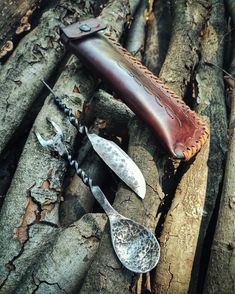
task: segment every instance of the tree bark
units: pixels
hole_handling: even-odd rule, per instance
[[[153,73],[158,75],[165,59],[169,44],[172,28],[172,13],[170,5],[170,1],[161,0],[157,0],[154,4],[153,10],[150,14],[148,18],[147,25],[147,29],[145,47],[145,52],[143,62]]]
[[[27,274],[21,281],[17,288],[17,294],[33,293],[35,292],[43,294],[48,293],[54,294],[65,293],[78,293],[86,273],[91,263],[98,248],[102,233],[107,220],[105,214],[86,214],[86,215],[69,227],[65,229],[58,228],[56,233],[57,235],[55,243],[42,255],[40,257],[37,263],[31,268],[27,269]],[[40,225],[38,223],[30,233],[30,238],[40,229]],[[32,242],[33,239],[29,241]]]
[[[52,136],[48,131],[46,120],[47,117],[54,119],[62,128],[66,134],[66,138],[72,146],[76,132],[52,102],[50,97],[48,97],[35,122],[27,141],[2,209],[0,218],[1,236],[0,245],[1,251],[0,262],[1,284],[1,290],[4,293],[14,293],[19,286],[22,280],[26,278],[33,279],[33,277],[28,275],[27,268],[33,269],[33,265],[36,264],[39,257],[44,251],[49,251],[56,239],[58,232],[57,228],[59,224],[58,219],[58,210],[62,188],[62,183],[65,173],[65,164],[62,159],[58,158],[52,157],[47,150],[43,150],[37,141],[33,132],[36,128],[46,137]],[[62,75],[56,84],[56,93],[60,96],[67,94],[63,101],[76,112],[79,104],[81,112],[83,102],[91,97],[96,83],[89,75],[77,59],[74,56],[66,66]],[[115,28],[114,35],[120,36],[128,11],[128,7],[126,7],[126,0],[121,3],[110,3],[103,12],[103,19],[110,23],[115,23]],[[82,94],[77,93],[73,88],[78,84]],[[27,76],[31,74],[31,68],[26,68],[25,72]],[[77,275],[73,271],[70,275]],[[117,13],[113,14],[116,8]],[[63,7],[63,12],[66,12]]]
[[[234,80],[231,80],[231,85],[233,85],[230,119],[229,132],[229,145],[224,178],[222,194],[221,195],[220,205],[217,223],[214,237],[211,250],[210,260],[207,273],[204,291],[204,293],[225,293],[227,294],[235,292],[235,269],[234,265],[235,261],[234,249],[235,239],[234,229],[235,225],[235,212],[234,208],[235,198],[235,143],[235,101]],[[235,22],[235,9],[233,1],[227,1],[229,12],[232,18],[232,28],[234,28]],[[234,49],[230,69],[230,73],[234,78],[235,74],[235,52]],[[234,32],[232,32],[232,44],[234,44],[235,40]]]
[[[199,264],[203,248],[203,241],[212,215],[222,178],[223,172],[223,160],[225,155],[226,145],[226,113],[224,101],[223,76],[221,71],[216,68],[211,69],[205,65],[207,59],[221,66],[223,61],[223,44],[220,37],[223,33],[224,23],[224,12],[222,2],[212,1],[212,12],[209,23],[204,32],[204,37],[202,41],[202,58],[198,67],[196,76],[198,91],[197,101],[199,105],[197,108],[198,113],[210,122],[211,134],[210,143],[205,146],[189,166],[182,178],[175,193],[172,205],[165,221],[161,239],[162,248],[161,253],[161,259],[157,269],[156,279],[158,293],[196,293],[200,268]]]
[[[57,226],[59,225],[58,214],[58,210],[62,188],[62,183],[65,173],[65,164],[62,159],[53,157],[49,152],[41,147],[35,137],[34,130],[36,129],[46,137],[51,135],[48,129],[47,117],[51,118],[61,126],[66,135],[66,138],[72,146],[73,144],[76,132],[53,103],[50,96],[48,97],[36,120],[29,136],[22,154],[10,188],[7,194],[1,211],[0,220],[1,235],[0,246],[1,250],[0,269],[2,279],[1,290],[10,293],[14,292],[24,275],[27,268],[32,266],[45,248],[51,247],[56,236]],[[89,80],[83,68],[75,58],[72,58],[66,69],[56,84],[56,92],[60,95],[68,94],[64,102],[75,111],[80,104],[80,112],[82,109],[82,101],[89,98],[95,85],[92,79]],[[74,85],[80,84],[82,95],[77,93],[73,93]],[[37,233],[30,237],[30,233],[38,223],[41,224]],[[36,243],[41,245],[35,248]]]
[[[12,42],[13,37],[31,29],[30,20],[28,19],[32,16],[33,12],[38,5],[40,5],[41,0],[23,0],[19,1],[13,0],[15,1],[0,0],[0,12],[1,10],[0,17],[0,48],[2,48],[0,51],[0,58],[6,55],[9,51],[3,48],[6,42]],[[13,51],[13,46],[12,49]]]
[[[58,29],[60,25],[64,24],[70,20],[72,22],[76,21],[79,13],[79,5],[70,6],[67,2],[67,8],[58,4],[46,11],[40,19],[40,24],[23,39],[2,69],[0,75],[0,89],[1,93],[0,102],[0,153],[2,152],[13,135],[17,138],[17,129],[25,116],[44,87],[40,79],[48,80],[59,64],[65,52],[58,40],[59,40]],[[75,12],[71,15],[72,7]],[[65,17],[67,13],[68,18]]]

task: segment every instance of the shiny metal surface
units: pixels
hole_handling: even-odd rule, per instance
[[[121,263],[129,270],[138,273],[144,273],[149,271],[154,268],[159,260],[160,254],[160,246],[154,234],[147,228],[119,214],[110,204],[101,190],[98,186],[93,185],[92,181],[81,168],[79,168],[77,161],[73,160],[65,145],[62,132],[59,126],[52,121],[50,121],[56,130],[56,134],[54,138],[49,140],[44,140],[41,136],[39,132],[35,132],[38,139],[42,146],[50,150],[58,152],[62,158],[64,158],[68,162],[70,166],[74,168],[77,174],[90,189],[93,195],[102,207],[109,217],[110,223],[111,236],[113,247]]]
[[[92,134],[87,131],[87,135],[94,149],[97,153],[103,160],[119,177],[128,186],[142,199],[145,197],[146,191],[146,184],[143,175],[138,167],[132,159],[117,145],[113,142],[109,140],[103,138],[97,135],[92,133]]]

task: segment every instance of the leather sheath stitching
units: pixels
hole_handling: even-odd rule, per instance
[[[103,34],[110,40],[112,44],[114,44],[117,49],[125,54],[133,63],[137,65],[142,72],[149,77],[153,84],[158,83],[167,92],[165,93],[168,98],[174,98],[179,105],[182,109],[187,117],[189,118],[196,128],[201,130],[201,134],[198,140],[195,140],[195,143],[190,146],[185,146],[183,153],[185,157],[185,160],[188,160],[196,154],[206,142],[209,136],[209,129],[199,116],[186,105],[183,100],[170,89],[157,77],[140,62],[134,57],[114,39],[108,33]],[[159,98],[155,96],[156,102],[161,106],[163,106]],[[168,114],[172,119],[172,109]],[[134,77],[131,73],[130,76]],[[123,68],[125,66],[121,66]],[[118,63],[119,66],[121,65]],[[145,89],[146,91],[146,86]],[[129,70],[128,73],[129,74]]]

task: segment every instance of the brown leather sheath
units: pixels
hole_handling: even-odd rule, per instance
[[[105,27],[99,19],[90,19],[61,29],[61,41],[93,72],[103,79],[114,91],[129,107],[135,113],[146,122],[152,128],[158,139],[167,149],[170,154],[176,158],[188,160],[197,153],[205,142],[209,134],[208,130],[204,122],[171,90],[158,78],[144,66],[125,49],[104,31]]]

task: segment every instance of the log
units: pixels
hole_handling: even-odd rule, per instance
[[[197,112],[207,120],[210,124],[211,133],[210,144],[207,144],[196,157],[194,161],[189,165],[178,186],[170,209],[167,215],[161,237],[161,243],[162,247],[161,258],[156,275],[157,289],[157,293],[165,293],[168,291],[172,293],[198,293],[199,272],[202,271],[200,264],[205,237],[212,215],[218,195],[223,173],[223,161],[225,156],[226,146],[226,132],[227,128],[226,121],[226,112],[224,100],[223,76],[221,71],[216,68],[212,68],[206,64],[206,60],[215,63],[219,66],[222,66],[223,60],[223,44],[220,37],[224,34],[224,13],[222,1],[212,1],[212,11],[209,22],[205,29],[202,44],[202,58],[196,72],[196,78],[198,91],[197,102],[198,103]]]
[[[14,1],[1,0],[0,3],[0,48],[0,59],[13,50],[13,44],[12,39],[13,41],[14,36],[21,34],[30,30],[31,28],[30,19],[29,19],[32,15],[35,9],[41,4],[42,0],[26,0],[20,1],[12,0]],[[7,44],[12,43],[12,50],[7,50]]]
[[[40,258],[36,265],[33,265],[33,273],[31,267],[27,270],[29,274],[22,280],[17,289],[17,294],[33,293],[35,292],[44,294],[45,293],[57,294],[62,293],[78,293],[86,273],[91,263],[98,248],[102,233],[107,220],[105,214],[86,214],[78,221],[71,226],[65,229],[57,228],[57,238],[51,249],[45,252]],[[35,225],[33,229],[30,232],[30,236],[34,236],[39,229],[40,231],[40,225]]]
[[[154,2],[153,10],[150,14],[148,18],[147,25],[146,39],[145,44],[145,52],[143,62],[146,66],[150,70],[155,74],[158,75],[162,66],[167,53],[168,48],[172,29],[172,14],[170,5],[170,1],[160,0]]]
[[[185,91],[190,81],[192,73],[199,60],[200,44],[200,34],[203,27],[209,14],[210,4],[208,1],[186,1],[180,0],[178,1],[173,1],[173,21],[171,38],[166,58],[160,72],[160,75],[167,84],[169,88],[173,89],[179,96],[184,97]],[[199,12],[195,15],[195,11]]]
[[[211,249],[210,259],[205,282],[204,293],[225,293],[227,294],[235,292],[235,277],[234,266],[235,260],[234,255],[235,233],[234,235],[235,219],[235,212],[234,208],[235,194],[235,143],[235,127],[234,123],[235,119],[235,101],[234,80],[231,80],[230,85],[233,85],[233,89],[231,97],[232,99],[230,115],[229,134],[229,145],[222,191],[216,228]],[[226,1],[229,13],[232,18],[232,28],[234,28],[235,22],[235,7],[233,1]],[[235,52],[234,49],[230,67],[230,73],[234,78],[235,74]],[[232,42],[234,45],[235,39],[235,35],[232,31]]]
[[[53,136],[48,128],[47,117],[51,118],[62,127],[70,146],[72,146],[76,135],[76,131],[64,116],[57,108],[48,96],[36,120],[28,138],[9,190],[7,194],[1,211],[0,220],[1,235],[0,244],[1,252],[0,263],[1,291],[9,293],[13,293],[19,286],[24,276],[28,277],[26,270],[36,263],[38,256],[51,247],[56,237],[57,228],[59,224],[58,215],[58,211],[60,199],[62,192],[62,184],[66,169],[63,160],[57,157],[53,157],[49,152],[40,146],[35,136],[34,131],[36,129],[46,137]],[[95,85],[92,78],[89,79],[87,74],[76,58],[72,58],[66,68],[62,75],[56,84],[56,91],[58,95],[67,94],[64,102],[75,111],[79,108],[82,110],[82,101],[90,97]],[[34,229],[36,224],[41,224],[36,234],[29,238],[29,231]],[[82,94],[72,92],[75,84],[80,85]]]
[[[13,179],[1,212],[0,220],[1,234],[0,244],[1,252],[0,262],[1,290],[10,293],[14,293],[23,279],[29,278],[29,273],[25,271],[36,263],[39,256],[51,248],[57,236],[58,216],[58,207],[62,190],[62,181],[65,174],[65,164],[61,159],[52,157],[48,151],[42,149],[39,145],[32,130],[29,136]],[[81,65],[76,58],[72,58],[66,67],[61,77],[56,84],[56,93],[60,96],[67,94],[64,100],[65,103],[75,111],[79,107],[81,112],[82,101],[90,99],[96,83],[93,78],[91,78]],[[41,132],[43,136],[52,136],[48,132],[46,117],[53,117],[56,122],[61,126],[72,147],[76,131],[68,122],[52,102],[49,96],[36,120],[33,129],[37,128]],[[123,3],[115,3],[107,6],[103,14],[104,19],[115,24],[115,34],[120,36],[123,25],[126,20],[127,8]],[[29,237],[29,231],[35,227],[38,223],[42,225],[32,241]],[[75,85],[79,85],[82,94],[77,93],[74,89]],[[112,13],[117,9],[117,14]]]
[[[221,197],[219,213],[210,256],[210,260],[205,284],[204,293],[222,293],[231,294],[235,292],[235,285],[234,281],[235,277],[234,267],[235,259],[234,253],[235,243],[235,236],[234,232],[235,222],[235,211],[234,207],[235,199],[235,143],[235,129],[234,125],[235,117],[235,95],[233,90],[233,98],[230,116],[229,138],[229,146],[222,193]]]
[[[142,54],[144,49],[145,35],[146,15],[147,6],[147,2],[146,0],[142,0],[139,5],[135,14],[131,25],[130,28],[127,33],[127,40],[125,46],[125,47],[131,54],[137,58],[137,59],[142,60]]]
[[[114,97],[102,90],[95,93],[91,101],[88,105],[84,118],[85,122],[89,125],[91,121],[93,121],[96,117],[104,121],[104,128],[105,132],[118,136],[123,137],[127,137],[128,133],[128,129],[127,127],[130,120],[135,114],[122,102],[113,98]]]
[[[59,39],[58,30],[59,26],[69,21],[73,22],[77,20],[79,5],[75,5],[66,7],[66,3],[62,6],[57,4],[53,6],[44,13],[40,20],[39,25],[24,38],[20,43],[14,53],[3,67],[0,73],[0,89],[1,93],[0,102],[0,153],[2,152],[13,135],[17,140],[19,132],[16,132],[27,113],[42,90],[43,86],[40,79],[48,80],[58,66],[65,52],[58,40]],[[74,7],[74,14],[64,18],[64,17]]]

